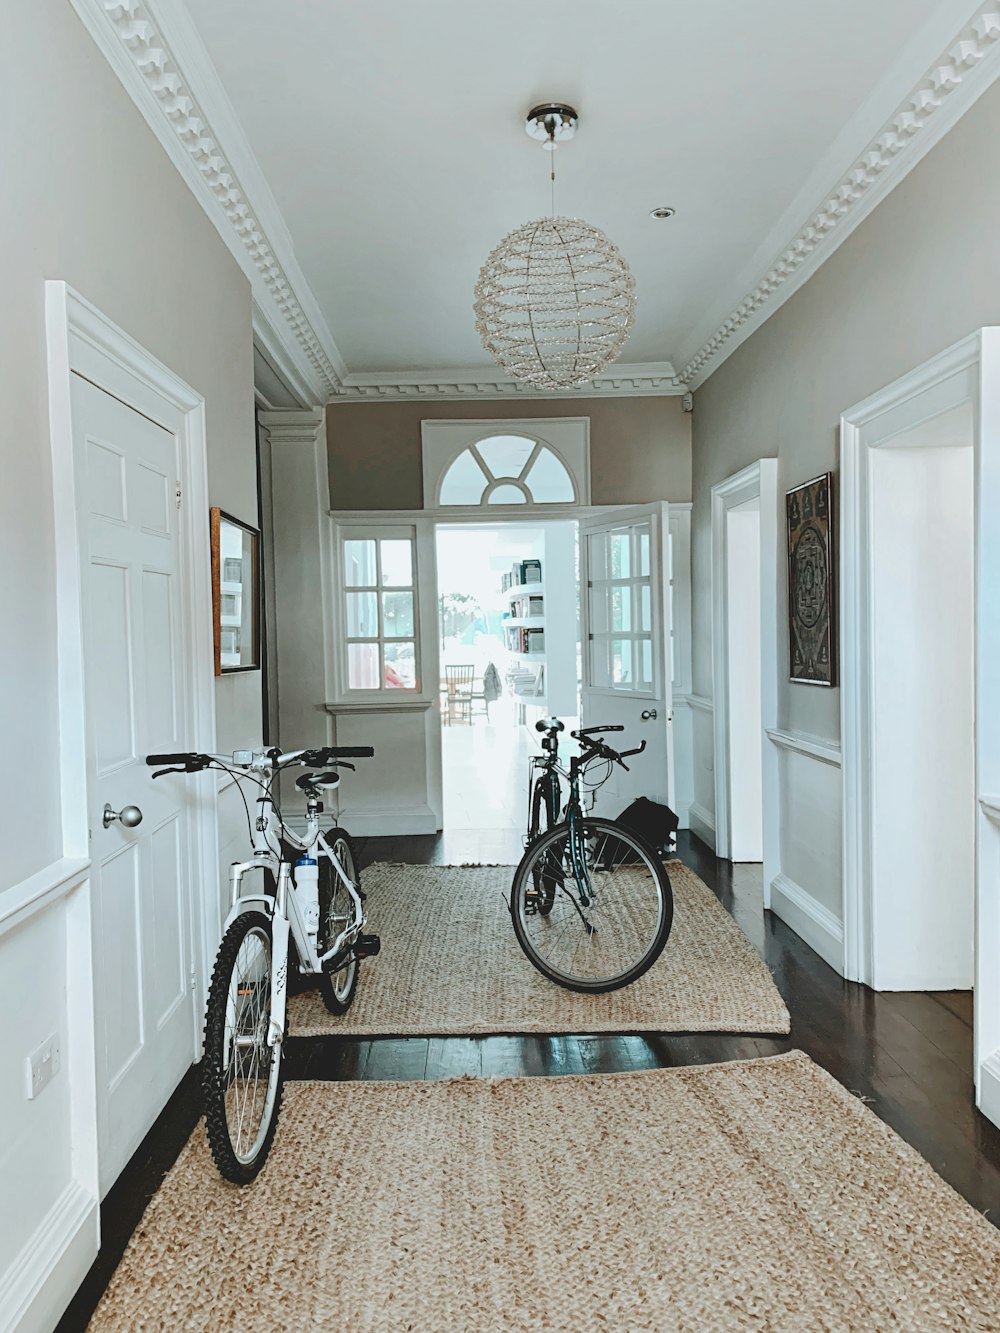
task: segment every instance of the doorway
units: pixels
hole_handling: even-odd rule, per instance
[[[778,850],[779,793],[776,749],[767,735],[777,727],[777,467],[775,459],[762,459],[712,488],[712,540],[714,755],[717,856],[748,867],[739,877],[765,908],[770,906],[771,888],[779,873]]]
[[[759,864],[762,872],[763,850],[761,671],[761,642],[760,502],[759,495],[729,510],[726,515],[727,597],[727,639],[731,661],[739,662],[739,669],[728,672],[730,831],[730,861]]]
[[[506,836],[516,848],[525,827],[529,758],[538,751],[534,722],[553,713],[572,728],[579,714],[579,664],[577,523],[564,520],[529,522],[510,520],[494,524],[436,524],[437,605],[442,731],[443,828],[446,833],[479,829]]]
[[[861,554],[867,587],[864,621],[869,660],[864,690],[869,853],[865,980],[878,990],[972,991],[975,923],[975,544],[974,413],[971,399],[943,408],[933,392],[882,422],[866,447],[867,541]]]

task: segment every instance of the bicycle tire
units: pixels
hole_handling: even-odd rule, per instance
[[[558,780],[554,773],[548,772],[537,778],[532,791],[532,803],[529,832],[529,846],[558,823]],[[544,873],[543,865],[539,861],[533,871],[533,884],[535,892],[535,910],[542,916],[548,915],[552,909],[555,892],[551,876]],[[546,823],[542,828],[542,817]]]
[[[336,973],[320,975],[319,990],[326,1009],[332,1014],[341,1015],[347,1012],[355,998],[360,972],[360,960],[353,956],[351,961]],[[346,899],[350,899],[327,857],[321,856],[319,870],[320,954],[329,947],[329,932],[328,913],[336,914],[338,893]],[[341,830],[337,829],[326,835],[328,843],[357,889],[361,888],[350,838]]]
[[[580,816],[577,824],[584,849],[604,838],[588,873],[601,877],[590,917],[584,917],[584,909],[573,903],[575,881],[569,858],[570,823],[559,823],[529,846],[515,872],[510,902],[513,927],[521,949],[540,973],[564,988],[585,993],[603,993],[629,985],[647,972],[661,955],[669,936],[673,918],[673,894],[666,871],[655,850],[637,834],[612,820]],[[589,976],[554,963],[544,944],[556,945],[555,929],[565,932],[579,922],[581,934],[575,946],[574,956],[580,953],[581,942],[602,934],[613,940],[616,922],[635,935],[639,948],[626,950],[623,964],[610,964],[606,970]],[[535,865],[550,863],[558,856],[565,882],[557,887],[556,898],[561,911],[539,925],[539,914],[530,908]],[[652,883],[651,904],[636,904],[637,892],[650,893],[643,869]],[[630,850],[638,855],[638,861],[618,859],[622,852]],[[590,928],[599,909],[603,913],[598,926]],[[572,947],[572,935],[566,942]]]
[[[247,1184],[259,1174],[270,1150],[278,1122],[283,1088],[282,1045],[266,1046],[266,1038],[271,1016],[270,979],[272,936],[270,920],[260,912],[244,912],[228,927],[217,953],[206,1010],[201,1082],[207,1136],[215,1165],[225,1179],[239,1185]],[[250,1060],[250,1071],[262,1055],[266,1078],[260,1112],[260,1122],[245,1151],[241,1136],[234,1145],[230,1116],[241,1095],[233,1071]],[[257,1039],[251,1056],[237,1055],[232,1041],[249,1017]],[[256,963],[254,973],[238,983],[235,996],[232,983],[241,965],[241,953],[247,968]],[[265,1001],[255,1006],[240,997],[259,994],[266,975]],[[257,955],[244,954],[244,946],[251,936],[258,947]],[[243,1110],[251,1093],[249,1087],[243,1093]],[[241,1113],[237,1133],[242,1129],[243,1118]],[[259,1089],[259,1078],[254,1086],[254,1097]]]

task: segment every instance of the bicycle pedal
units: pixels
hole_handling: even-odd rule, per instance
[[[379,954],[381,946],[381,941],[379,935],[369,934],[363,934],[358,937],[353,951],[356,958],[360,959],[368,957],[373,957]]]

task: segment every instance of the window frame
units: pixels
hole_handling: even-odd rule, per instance
[[[415,524],[389,525],[337,523],[335,547],[337,600],[336,617],[338,697],[345,702],[378,701],[384,704],[394,700],[410,702],[425,698],[423,645],[421,631],[421,559],[419,535]],[[411,553],[411,581],[409,585],[386,585],[382,578],[381,541],[405,540],[409,542]],[[349,646],[356,643],[375,644],[378,648],[380,685],[372,688],[350,686]],[[415,686],[389,687],[385,686],[385,649],[387,645],[413,642]],[[345,544],[351,541],[374,541],[376,545],[375,584],[348,584]],[[413,628],[411,635],[391,636],[385,633],[382,598],[385,592],[405,592],[412,594]],[[377,635],[349,635],[348,595],[357,592],[375,593],[377,616]]]
[[[423,484],[423,509],[442,514],[455,515],[487,513],[498,516],[509,514],[525,515],[537,510],[556,513],[590,505],[590,417],[560,417],[459,420],[424,420],[421,424]],[[528,497],[527,490],[518,478],[500,476],[487,467],[484,472],[482,497],[476,504],[441,504],[440,496],[442,485],[453,464],[467,448],[477,453],[480,443],[498,435],[521,437],[552,452],[566,470],[574,493],[572,500],[540,501]],[[524,503],[490,504],[489,498],[496,486],[511,483],[526,491]]]
[[[651,517],[585,533],[587,544],[587,595],[590,602],[588,643],[587,647],[590,654],[590,681],[594,681],[598,644],[607,651],[607,684],[589,687],[611,695],[630,695],[638,697],[656,697],[661,686],[658,672],[666,670],[669,678],[669,664],[660,662],[653,631],[654,613],[653,598],[658,595],[658,582],[654,568],[655,534]],[[605,577],[594,577],[591,543],[598,537],[609,544],[614,537],[628,533],[629,547],[629,575],[613,576],[608,569]],[[640,657],[642,643],[649,643],[650,663],[649,680],[638,686],[633,679],[632,684],[615,683],[613,677],[613,645],[615,641],[630,643],[633,663]],[[628,588],[632,605],[630,616],[633,627],[627,630],[610,627],[614,590]],[[593,610],[594,594],[599,589],[607,609],[610,628],[598,630],[593,626]],[[641,630],[635,628],[636,608],[641,606],[643,587],[649,590],[649,629]],[[648,539],[648,567],[645,574],[641,573],[640,546],[643,525]]]

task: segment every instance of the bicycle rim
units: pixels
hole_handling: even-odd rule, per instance
[[[276,1101],[280,1068],[280,1047],[268,1046],[267,1039],[271,1010],[271,942],[268,932],[260,926],[252,926],[241,942],[230,973],[222,1047],[222,1092],[226,1127],[233,1153],[240,1165],[250,1165],[255,1162],[266,1140]]]
[[[346,887],[334,867],[330,865],[329,870],[332,882],[330,900],[325,910],[324,931],[326,948],[354,920],[354,904]],[[347,963],[329,978],[334,997],[338,1003],[346,1005],[350,999],[358,964],[356,957],[352,956]],[[345,838],[341,837],[335,840],[332,847],[333,853],[352,882],[356,880],[355,862],[351,848]]]
[[[516,872],[512,892],[512,915],[516,936],[529,959],[546,977],[569,989],[596,992],[612,990],[631,983],[651,967],[665,945],[672,922],[673,904],[669,881],[657,855],[636,836],[609,820],[579,819],[575,836],[567,824],[559,825],[529,848]],[[552,908],[545,916],[532,909],[534,884],[539,875],[552,894]],[[570,839],[577,836],[575,855]]]

